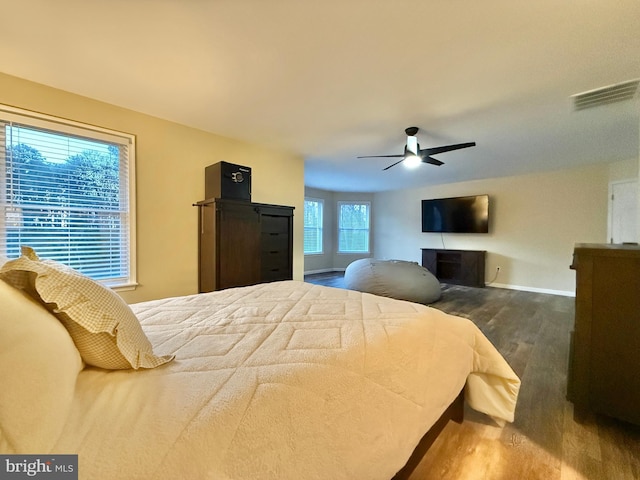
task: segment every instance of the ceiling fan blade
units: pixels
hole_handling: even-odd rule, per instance
[[[409,127],[404,131],[407,135],[407,143],[404,149],[404,154],[360,156],[356,158],[398,158],[401,159],[383,169],[383,171],[401,163],[406,159],[410,157],[418,156],[422,162],[437,166],[445,164],[441,161],[431,156],[434,155],[451,151],[476,146],[475,142],[462,143],[424,149],[420,149],[417,139],[418,127]]]
[[[444,164],[443,162],[427,155],[422,157],[422,162],[437,166],[440,166]]]
[[[383,169],[383,171],[387,170],[396,165],[404,161],[404,156],[402,156],[403,158],[397,162],[394,163],[390,165]]]
[[[419,150],[421,155],[428,156],[446,152],[475,146],[477,144],[474,142],[467,143],[455,144],[452,145],[437,147],[423,149]]]

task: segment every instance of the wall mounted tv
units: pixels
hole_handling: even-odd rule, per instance
[[[489,195],[484,195],[422,200],[422,232],[457,233],[488,233],[489,207]]]

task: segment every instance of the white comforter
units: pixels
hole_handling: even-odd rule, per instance
[[[72,415],[54,453],[78,453],[80,479],[216,479],[311,479],[388,480],[402,467],[420,439],[467,382],[467,400],[474,409],[512,422],[520,381],[494,347],[472,323],[428,307],[367,294],[291,281],[231,289],[212,293],[160,300],[131,305],[158,354],[176,354],[176,360],[157,369],[141,371],[107,371],[89,368],[80,373]]]

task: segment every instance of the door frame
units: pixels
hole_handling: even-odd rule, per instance
[[[607,243],[612,243],[613,227],[613,200],[612,200],[614,185],[617,185],[627,183],[636,183],[638,206],[638,212],[640,212],[640,183],[637,177],[635,178],[630,178],[619,180],[609,182],[608,193],[608,209],[607,232]],[[637,221],[636,228],[637,231],[640,235],[640,221]]]

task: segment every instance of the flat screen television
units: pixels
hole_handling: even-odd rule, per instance
[[[422,232],[455,233],[488,233],[489,209],[489,195],[484,195],[422,200]]]

